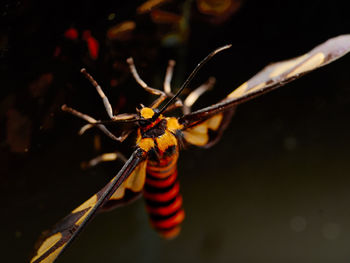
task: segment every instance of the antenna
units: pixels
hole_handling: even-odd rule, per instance
[[[218,48],[205,57],[201,62],[199,62],[195,68],[189,76],[185,81],[177,92],[163,107],[156,115],[156,117],[157,117],[169,107],[176,99],[181,93],[189,84],[190,82],[197,73],[202,66],[207,62],[214,56],[218,53],[222,51],[231,47],[232,45],[230,44],[228,45],[223,46],[219,48]]]

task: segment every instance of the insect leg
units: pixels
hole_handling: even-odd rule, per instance
[[[186,114],[190,113],[191,112],[191,108],[192,106],[202,94],[211,89],[214,85],[216,81],[217,80],[213,77],[209,77],[208,81],[201,85],[189,94],[184,101],[183,109],[183,113]]]
[[[157,108],[167,97],[167,94],[164,92],[160,90],[149,87],[140,77],[137,71],[132,57],[131,59],[131,57],[127,59],[127,63],[129,64],[130,70],[133,76],[136,81],[143,89],[152,94],[155,95],[160,96],[152,103],[151,107],[153,108]]]
[[[102,162],[114,161],[118,159],[119,160],[121,160],[124,164],[127,160],[123,154],[119,152],[112,152],[110,153],[105,153],[98,156],[86,162],[82,162],[81,167],[84,169],[90,168],[95,166]]]
[[[65,105],[62,105],[61,109],[64,111],[68,112],[90,123],[82,127],[79,133],[80,135],[84,133],[86,130],[94,126],[96,126],[103,132],[112,139],[116,141],[121,142],[125,140],[128,134],[128,133],[123,135],[123,133],[121,136],[117,137],[112,133],[102,124],[94,124],[98,121],[97,120],[90,116],[86,114],[84,114],[76,110]]]
[[[114,115],[113,112],[112,107],[108,99],[108,98],[103,91],[101,87],[91,75],[87,72],[85,68],[84,68],[80,70],[90,82],[96,89],[99,95],[103,101],[105,108],[110,119],[115,120],[123,120],[135,118],[136,117],[132,114],[126,114]]]
[[[174,96],[174,95],[171,90],[171,81],[173,74],[175,64],[176,64],[174,60],[169,60],[168,65],[165,76],[163,86],[164,92],[166,93],[167,97],[170,97]],[[183,107],[183,103],[182,100],[178,98],[175,103],[169,106],[165,111],[166,112],[171,111],[177,108],[182,107]]]
[[[163,88],[165,93],[169,96],[173,96],[173,95],[171,91],[171,84],[170,84],[172,79],[174,68],[174,67],[176,63],[174,60],[169,60],[168,65],[166,72],[165,78],[164,79]]]

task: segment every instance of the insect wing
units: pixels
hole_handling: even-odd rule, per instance
[[[331,39],[313,49],[304,55],[288,60],[272,64],[266,67],[260,72],[248,81],[244,83],[238,88],[228,95],[228,98],[239,98],[246,95],[271,89],[272,88],[277,88],[309,72],[326,65],[341,57],[350,51],[350,35],[343,35]]]
[[[274,63],[266,67],[256,75],[233,91],[224,99],[218,103],[186,115],[185,115],[178,120],[184,126],[184,130],[211,118],[213,115],[233,109],[238,105],[251,99],[284,85],[289,82],[294,80],[305,74],[318,68],[326,65],[338,59],[346,54],[350,51],[350,34],[346,35],[341,35],[331,39],[319,45],[304,55],[295,58],[280,62]]]
[[[187,126],[182,132],[184,138],[187,143],[201,147],[208,148],[212,146],[219,141],[224,131],[227,127],[230,122],[235,110],[235,107],[227,111],[218,113],[203,121],[201,119],[197,122],[192,122],[192,124]]]
[[[30,263],[47,262],[53,262],[64,250],[83,228],[92,218],[99,208],[105,204],[111,196],[123,182],[145,158],[145,152],[138,148],[132,155],[119,172],[107,185],[81,205],[75,209],[67,216],[60,221],[50,232],[44,233],[35,256],[31,259]]]
[[[105,211],[111,210],[116,208],[130,203],[141,197],[146,178],[146,172],[147,160],[146,160],[139,163],[131,174],[120,186],[112,195],[109,199],[103,206],[100,210]]]

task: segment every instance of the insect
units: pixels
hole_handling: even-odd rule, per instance
[[[107,185],[85,202],[75,209],[55,226],[42,240],[36,253],[30,262],[53,262],[67,247],[98,211],[126,203],[136,198],[142,193],[146,201],[146,207],[149,213],[152,226],[165,238],[173,238],[179,233],[184,214],[182,207],[182,199],[179,189],[176,166],[181,143],[204,147],[210,147],[218,141],[229,123],[237,105],[281,86],[309,72],[334,61],[350,51],[350,35],[341,35],[323,43],[302,56],[269,65],[256,75],[233,91],[221,101],[211,106],[192,112],[191,107],[200,95],[213,85],[213,79],[196,89],[183,101],[178,97],[188,85],[199,69],[211,58],[218,53],[230,47],[229,45],[216,49],[200,62],[174,96],[170,88],[170,83],[174,65],[173,61],[169,62],[164,83],[164,92],[150,87],[139,77],[132,59],[128,59],[130,69],[137,83],[144,89],[152,94],[159,96],[149,107],[142,106],[136,114],[124,114],[114,115],[110,104],[102,89],[92,77],[83,68],[82,72],[96,89],[104,104],[110,121],[99,121],[85,114],[64,105],[62,109],[87,121],[81,132],[92,127],[97,127],[112,139],[119,142],[124,140],[132,130],[137,130],[137,137],[135,150],[118,173]],[[134,128],[126,131],[118,137],[111,133],[106,127],[106,123],[126,123],[133,124]],[[180,118],[166,117],[166,114],[174,108],[181,108],[184,113]],[[117,155],[102,155],[99,160],[106,160],[115,159]],[[159,106],[168,98],[164,106]]]

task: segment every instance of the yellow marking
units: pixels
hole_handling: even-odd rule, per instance
[[[192,128],[188,128],[187,130],[183,131],[184,136],[187,142],[188,142],[194,145],[200,146],[204,146],[208,142],[209,138],[207,133],[207,129],[206,125],[200,124],[202,125],[198,125]]]
[[[177,145],[177,140],[175,136],[170,132],[166,130],[164,134],[157,138],[156,139],[158,147],[161,152],[163,152],[170,146]]]
[[[38,250],[36,256],[32,258],[31,262],[33,262],[40,257],[51,248],[62,238],[62,234],[61,233],[57,233],[47,238],[42,244]],[[40,262],[45,262],[45,261],[47,258],[42,261]],[[54,254],[58,254],[55,252],[58,250],[55,250]],[[59,252],[63,247],[59,249],[58,248]],[[49,257],[53,254],[52,252]],[[51,262],[49,261],[48,261],[46,262]]]
[[[245,94],[254,93],[252,92],[258,91],[265,87],[266,85],[266,83],[264,82],[262,83],[261,83],[253,87],[245,92]]]
[[[74,213],[84,210],[88,208],[90,208],[96,204],[98,200],[97,197],[97,195],[94,195],[78,207],[71,212]]]
[[[207,123],[207,127],[214,131],[216,131],[219,127],[221,123],[223,118],[223,114],[216,114],[218,115],[214,115],[213,117],[206,121]]]
[[[88,209],[79,219],[75,224],[79,226],[84,220],[86,217],[90,212],[95,204],[97,203],[98,199],[96,194],[95,194],[81,205],[74,210],[73,209],[72,213],[76,213],[82,211],[86,209]]]
[[[122,199],[125,193],[125,184],[123,183],[113,194],[110,198],[110,200],[115,200],[115,199],[117,200]]]
[[[248,86],[248,82],[245,82],[227,96],[229,98],[236,98],[240,97],[244,94],[246,89]]]
[[[172,132],[176,132],[175,131],[183,128],[183,125],[179,124],[177,118],[171,117],[167,118],[166,117],[167,123],[167,129]]]
[[[138,146],[143,150],[147,152],[152,148],[154,148],[154,142],[152,138],[145,138],[141,139],[138,143]]]
[[[308,54],[304,54],[306,55],[303,55],[294,59],[284,62],[279,63],[279,65],[270,73],[269,77],[273,78],[282,74],[292,68],[298,64],[308,56]]]
[[[154,113],[153,109],[147,107],[143,107],[145,108],[142,108],[140,112],[142,118],[143,117],[145,119],[149,119],[153,117]]]
[[[126,184],[126,188],[130,189],[135,192],[140,192],[143,188],[145,182],[146,174],[146,168],[147,162],[145,161],[138,165],[132,174],[125,182]]]
[[[325,58],[325,55],[321,52],[314,55],[308,59],[288,75],[287,77],[291,77],[298,74],[311,70],[312,70],[320,66],[323,62]]]
[[[123,198],[125,193],[125,189],[129,189],[135,192],[140,192],[143,188],[145,182],[146,174],[146,169],[147,163],[148,162],[144,161],[136,167],[132,174],[127,178],[113,194],[110,199],[111,200],[118,200]]]
[[[51,263],[55,261],[55,260],[58,256],[61,251],[65,246],[63,244],[62,246],[58,248],[52,253],[47,257],[41,261],[39,262],[44,263]]]
[[[187,141],[192,144],[199,146],[203,146],[207,144],[209,140],[208,132],[208,128],[214,131],[218,130],[221,124],[223,118],[223,114],[217,114],[202,123],[191,128],[186,129],[183,133],[186,140]]]

